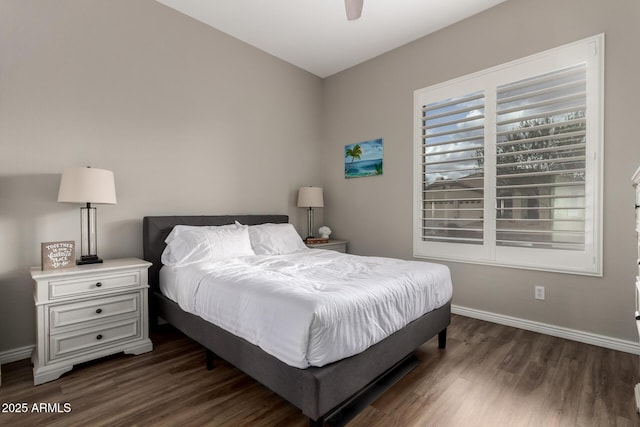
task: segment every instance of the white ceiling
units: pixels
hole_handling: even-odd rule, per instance
[[[506,0],[365,0],[361,19],[349,22],[346,17],[344,0],[155,0],[288,62],[321,77],[326,77],[379,55],[501,3]]]

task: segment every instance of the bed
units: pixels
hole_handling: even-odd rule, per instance
[[[219,226],[237,222],[247,225],[254,225],[267,223],[284,224],[289,221],[286,215],[243,215],[239,216],[163,216],[145,217],[143,221],[143,240],[144,258],[153,263],[149,273],[149,282],[151,289],[149,312],[152,326],[158,315],[207,349],[207,365],[214,354],[235,366],[299,408],[310,421],[310,425],[323,425],[326,420],[338,418],[359,410],[417,364],[417,359],[413,354],[415,349],[436,335],[440,349],[446,345],[446,329],[450,322],[450,302],[421,316],[376,344],[357,354],[319,367],[311,366],[304,369],[287,364],[248,341],[233,334],[193,314],[186,312],[173,300],[164,295],[160,288],[160,274],[162,254],[166,245],[164,241],[176,225],[206,226]]]

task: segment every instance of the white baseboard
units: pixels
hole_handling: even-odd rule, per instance
[[[10,363],[16,361],[30,358],[35,345],[30,345],[22,347],[3,351],[0,351],[0,365]]]
[[[464,316],[531,331],[566,339],[624,352],[640,355],[640,343],[638,342],[624,340],[586,332],[557,326],[499,314],[469,308],[455,305],[451,305],[451,309],[452,313]]]

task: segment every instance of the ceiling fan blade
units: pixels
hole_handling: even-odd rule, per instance
[[[345,0],[345,4],[346,12],[348,20],[355,20],[361,17],[362,10],[363,6],[363,0]]]

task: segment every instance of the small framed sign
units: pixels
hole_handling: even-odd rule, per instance
[[[42,270],[47,270],[67,268],[75,266],[75,241],[59,241],[57,242],[45,242],[41,243],[41,248]]]

